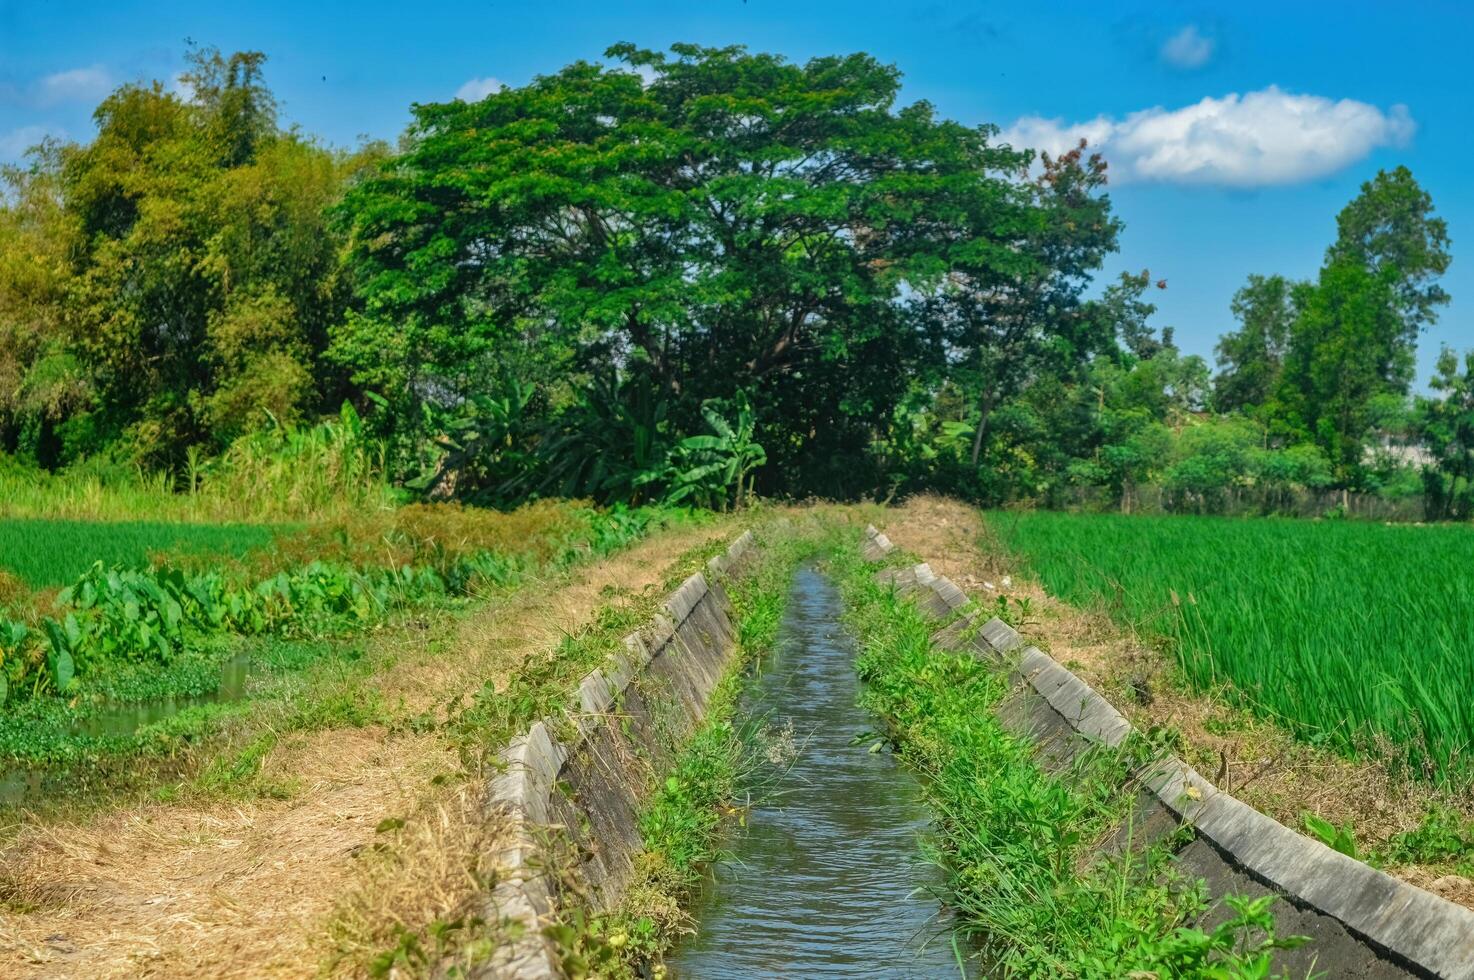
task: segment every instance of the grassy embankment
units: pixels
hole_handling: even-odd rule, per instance
[[[1278,940],[1265,902],[1240,904],[1231,920],[1208,933],[1192,926],[1206,905],[1201,883],[1176,873],[1167,845],[1153,847],[1128,860],[1098,860],[1097,844],[1127,817],[1135,794],[1129,772],[1160,749],[1141,739],[1118,750],[1089,753],[1067,774],[1052,777],[1035,766],[1029,745],[1006,731],[993,713],[1006,692],[1005,676],[971,657],[936,650],[928,639],[937,626],[874,578],[875,566],[860,559],[853,545],[836,553],[829,566],[841,583],[861,652],[857,667],[866,685],[863,703],[885,721],[891,742],[901,761],[922,776],[925,793],[937,818],[934,856],[946,874],[945,902],[957,912],[970,946],[989,968],[1007,974],[1114,978],[1130,974],[1183,977],[1270,976]]]
[[[328,928],[335,948],[331,965],[351,971],[419,977],[447,967],[474,969],[504,937],[501,923],[484,919],[480,903],[497,870],[487,863],[498,848],[473,825],[484,817],[475,791],[472,815],[446,815],[443,805],[431,803],[402,828],[394,827],[352,891],[341,903]],[[639,910],[596,919],[573,907],[557,934],[572,975],[584,975],[595,965],[606,975],[616,975],[637,951],[668,941],[681,916],[671,895],[685,885],[716,839],[717,802],[729,799],[744,751],[731,726],[738,681],[731,672],[713,695],[708,722],[692,737],[682,761],[659,785],[643,829],[661,856],[648,855],[630,893]],[[572,705],[578,681],[621,649],[622,638],[647,622],[667,595],[738,533],[734,522],[725,522],[663,566],[655,580],[636,594],[614,589],[607,602],[590,611],[580,628],[566,633],[544,657],[527,659],[515,673],[485,682],[435,730],[457,751],[462,767],[449,783],[482,780],[490,757],[538,718],[555,717]],[[776,627],[772,582],[786,573],[764,555],[753,572],[727,586],[740,615],[743,651],[764,649]],[[445,824],[460,824],[460,829],[447,834]]]
[[[12,601],[10,617],[0,616],[0,675],[6,707],[0,722],[0,754],[9,765],[67,778],[54,781],[73,791],[125,775],[129,758],[168,759],[222,727],[238,727],[258,702],[276,702],[276,723],[292,730],[347,723],[362,725],[382,712],[368,675],[360,666],[365,635],[433,613],[453,616],[475,600],[624,547],[664,523],[691,519],[677,512],[637,511],[603,513],[578,505],[544,503],[507,514],[421,505],[320,523],[273,535],[267,528],[236,532],[184,524],[160,524],[152,541],[138,525],[71,524],[74,540],[94,542],[100,559],[51,601]],[[156,702],[173,698],[175,708],[129,732],[107,722],[125,705]],[[214,697],[228,662],[252,673],[244,701]],[[36,578],[55,577],[76,554],[61,553],[29,562]],[[148,562],[108,567],[101,558],[132,548],[150,553]],[[331,694],[301,672],[310,665],[333,679]],[[192,546],[160,555],[153,547],[182,539]],[[31,523],[11,521],[0,526],[30,535]],[[342,678],[358,677],[357,690],[343,690]],[[269,540],[245,551],[239,545]]]
[[[290,973],[318,960],[334,973],[420,975],[445,952],[464,951],[469,962],[494,939],[498,925],[479,920],[499,830],[480,806],[486,762],[512,734],[567,703],[577,679],[619,645],[619,638],[648,617],[667,591],[729,542],[731,521],[676,512],[662,515],[607,557],[597,559],[586,543],[565,560],[530,566],[517,582],[474,597],[400,608],[365,629],[313,640],[315,654],[282,672],[266,665],[248,686],[248,698],[189,739],[158,731],[142,755],[109,754],[91,796],[71,792],[6,831],[10,846],[0,852],[0,901],[12,928],[0,951],[0,964],[59,962],[100,975],[124,972],[146,950],[159,975],[198,975],[243,962]],[[391,516],[398,523],[484,520],[524,545],[535,540],[519,516],[410,507]],[[59,957],[42,942],[62,923],[84,956]],[[551,503],[536,508],[547,519],[584,509]],[[147,901],[160,881],[169,883],[166,899]],[[384,537],[361,545],[382,554]]]

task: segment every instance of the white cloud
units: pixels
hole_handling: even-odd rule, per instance
[[[1405,105],[1395,105],[1388,112],[1356,100],[1294,94],[1272,86],[1260,91],[1205,98],[1196,104],[1173,110],[1157,107],[1134,112],[1120,119],[1103,116],[1079,124],[1033,116],[1021,118],[1002,133],[1001,140],[1019,148],[1028,147],[1056,154],[1074,147],[1082,137],[1110,163],[1113,182],[1148,181],[1241,187],[1289,184],[1315,179],[1338,171],[1379,147],[1405,145],[1417,128]]]
[[[73,69],[49,75],[41,79],[36,88],[36,101],[42,105],[51,105],[68,101],[94,101],[107,94],[113,87],[111,76],[101,65],[94,65],[89,67]]]
[[[1160,49],[1160,55],[1163,61],[1177,69],[1190,70],[1200,68],[1207,64],[1214,52],[1215,42],[1212,38],[1204,37],[1199,31],[1196,25],[1189,24],[1166,41]]]
[[[26,151],[50,135],[59,138],[65,137],[62,131],[39,125],[27,125],[0,135],[0,162],[13,162],[21,160]]]
[[[470,102],[480,101],[490,95],[500,91],[506,87],[504,83],[494,77],[488,76],[483,78],[473,78],[467,81],[457,90],[455,97],[463,101]]]
[[[173,75],[166,90],[180,100],[187,103],[193,103],[197,96],[194,87],[186,77],[186,72],[178,72]]]

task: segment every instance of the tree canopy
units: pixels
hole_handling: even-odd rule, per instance
[[[256,434],[357,407],[388,475],[412,492],[503,505],[542,495],[736,504],[749,493],[851,497],[940,489],[981,501],[1103,502],[1134,509],[1151,488],[1163,506],[1211,510],[1244,493],[1268,507],[1326,487],[1427,495],[1432,509],[1454,514],[1467,481],[1457,368],[1440,361],[1439,399],[1410,399],[1416,340],[1448,298],[1438,282],[1450,263],[1448,230],[1407,168],[1379,172],[1341,212],[1322,269],[1311,282],[1254,274],[1230,304],[1238,325],[1218,343],[1219,372],[1180,350],[1150,297],[1168,284],[1145,270],[1096,281],[1120,237],[1104,160],[1083,143],[1056,156],[1002,143],[997,127],[949,121],[924,102],[901,103],[899,70],[862,53],[792,62],[774,54],[682,44],[661,52],[618,43],[605,54],[473,101],[418,104],[400,144],[336,152],[280,122],[262,53],[195,50],[181,85],[129,83],[102,100],[90,142],[45,144],[5,173],[0,213],[0,450],[49,468],[97,457],[174,468]],[[1376,445],[1416,441],[1436,460],[1423,478]]]

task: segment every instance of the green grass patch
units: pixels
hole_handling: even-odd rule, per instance
[[[146,566],[152,556],[171,552],[192,557],[223,556],[241,558],[251,550],[268,546],[281,528],[250,524],[198,524],[150,521],[113,522],[0,518],[0,570],[9,571],[34,588],[67,586],[99,560],[106,566]]]
[[[1102,605],[1116,619],[1156,634],[1174,651],[1189,680],[1201,690],[1225,686],[1232,699],[1281,723],[1306,741],[1348,753],[1375,754],[1430,780],[1463,785],[1474,776],[1474,673],[1469,667],[1474,646],[1474,591],[1467,587],[1468,570],[1474,566],[1474,536],[1467,527],[1180,517],[1145,517],[1028,512],[991,514],[988,525],[1029,565],[1052,594],[1078,605]]]
[[[1167,848],[1158,846],[1124,860],[1103,860],[1095,856],[1095,844],[1127,817],[1134,795],[1128,773],[1156,750],[1142,743],[1088,753],[1063,778],[1045,774],[1034,763],[1029,745],[1006,731],[993,713],[1006,692],[1004,676],[972,657],[933,649],[929,637],[937,626],[874,577],[875,569],[852,546],[836,554],[830,565],[841,585],[861,651],[857,666],[866,685],[862,703],[886,722],[889,739],[900,760],[922,777],[923,790],[936,819],[933,857],[946,873],[945,903],[954,910],[989,975],[1109,978],[1126,976],[1195,977],[1270,977],[1273,952],[1285,943],[1275,939],[1267,901],[1237,903],[1231,920],[1209,933],[1192,926],[1206,906],[1201,883],[1176,873]]]

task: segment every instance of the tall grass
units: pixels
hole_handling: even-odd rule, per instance
[[[1051,593],[1077,604],[1102,604],[1114,617],[1153,632],[1172,646],[1188,678],[1201,689],[1225,685],[1230,697],[1277,719],[1302,738],[1350,753],[1376,753],[1434,781],[1464,783],[1474,776],[1474,600],[1469,577],[1474,564],[1474,530],[1456,526],[1389,526],[1359,523],[1032,513],[990,515],[989,524],[1031,566]]]
[[[310,427],[276,427],[241,438],[214,459],[193,452],[183,466],[172,470],[151,470],[129,465],[88,463],[54,474],[8,462],[0,455],[0,518],[48,517],[78,520],[233,521],[296,521],[358,514],[391,508],[399,499],[385,477],[382,447],[365,433],[357,414],[346,404],[339,417]]]

